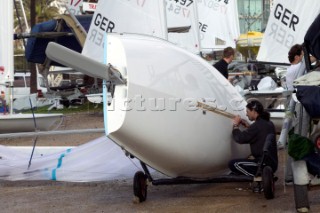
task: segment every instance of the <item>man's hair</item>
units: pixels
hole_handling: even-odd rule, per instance
[[[303,50],[303,46],[299,44],[294,44],[296,45],[293,45],[290,49],[288,53],[288,59],[291,64],[294,61],[295,57],[295,56],[299,56],[301,55]]]
[[[232,47],[228,47],[224,49],[223,52],[223,58],[228,58],[233,55],[235,54],[235,52],[233,48]]]
[[[264,110],[264,108],[262,104],[258,101],[254,100],[255,101],[252,101],[246,105],[247,108],[252,111],[253,110],[257,112],[262,119],[269,121],[270,119],[270,113]]]

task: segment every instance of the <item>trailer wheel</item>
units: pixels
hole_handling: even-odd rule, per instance
[[[272,168],[269,166],[265,166],[263,169],[262,179],[263,183],[264,195],[266,199],[273,199],[274,197],[275,185],[274,181]]]
[[[133,186],[134,194],[139,200],[139,202],[142,202],[146,200],[147,196],[147,180],[146,175],[141,171],[139,171],[135,173],[133,182]]]

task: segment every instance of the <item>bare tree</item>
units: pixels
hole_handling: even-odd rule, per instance
[[[30,71],[30,93],[36,93],[37,91],[37,75],[36,64],[32,63],[29,63]],[[31,27],[33,27],[36,23],[36,0],[31,0],[30,3],[30,19]]]

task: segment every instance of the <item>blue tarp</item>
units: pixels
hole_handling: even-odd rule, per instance
[[[82,50],[82,48],[75,36],[63,36],[55,38],[47,38],[31,37],[27,39],[27,44],[25,52],[25,55],[28,62],[43,64],[45,62],[46,56],[45,51],[48,43],[52,41],[64,46],[75,51],[80,53]],[[32,34],[48,32],[57,32],[58,20],[49,20],[51,21],[44,22],[37,24],[32,28],[31,33]],[[92,19],[92,15],[81,15],[76,17],[85,30],[88,32]],[[64,22],[61,32],[72,32],[70,28]],[[51,65],[61,65],[55,62],[52,62]]]

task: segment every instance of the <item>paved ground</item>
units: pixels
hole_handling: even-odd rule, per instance
[[[249,183],[232,183],[185,185],[155,186],[151,185],[148,188],[148,196],[145,202],[139,204],[133,203],[133,194],[132,179],[107,181],[108,182],[88,183],[72,183],[45,181],[24,181],[14,182],[0,181],[1,192],[0,195],[0,212],[69,212],[175,212],[173,213],[182,212],[247,212],[295,212],[295,205],[294,201],[293,186],[283,186],[284,151],[279,151],[280,163],[277,175],[279,179],[276,183],[276,198],[271,200],[266,200],[262,194],[252,192],[249,188]],[[83,114],[68,116],[61,129],[91,128],[103,128],[102,116],[98,114]],[[38,145],[77,145],[101,136],[101,134],[91,134],[89,135],[73,135],[57,137],[51,137],[39,138]],[[309,191],[309,196],[311,212],[320,212],[320,189]],[[1,140],[0,144],[19,145],[31,145],[33,140],[14,139],[9,140]]]
[[[284,188],[279,182],[276,187],[276,197],[272,200],[266,200],[262,194],[254,193],[248,189],[248,183],[235,183],[215,184],[193,185],[156,186],[149,186],[148,193],[148,197],[145,202],[138,204],[133,203],[132,184],[132,180],[112,181],[97,183],[71,183],[40,181],[30,182],[1,182],[1,191],[0,198],[1,212],[231,212],[295,212],[292,186]],[[320,212],[320,207],[319,193],[314,191],[309,192],[312,213],[313,212]]]

